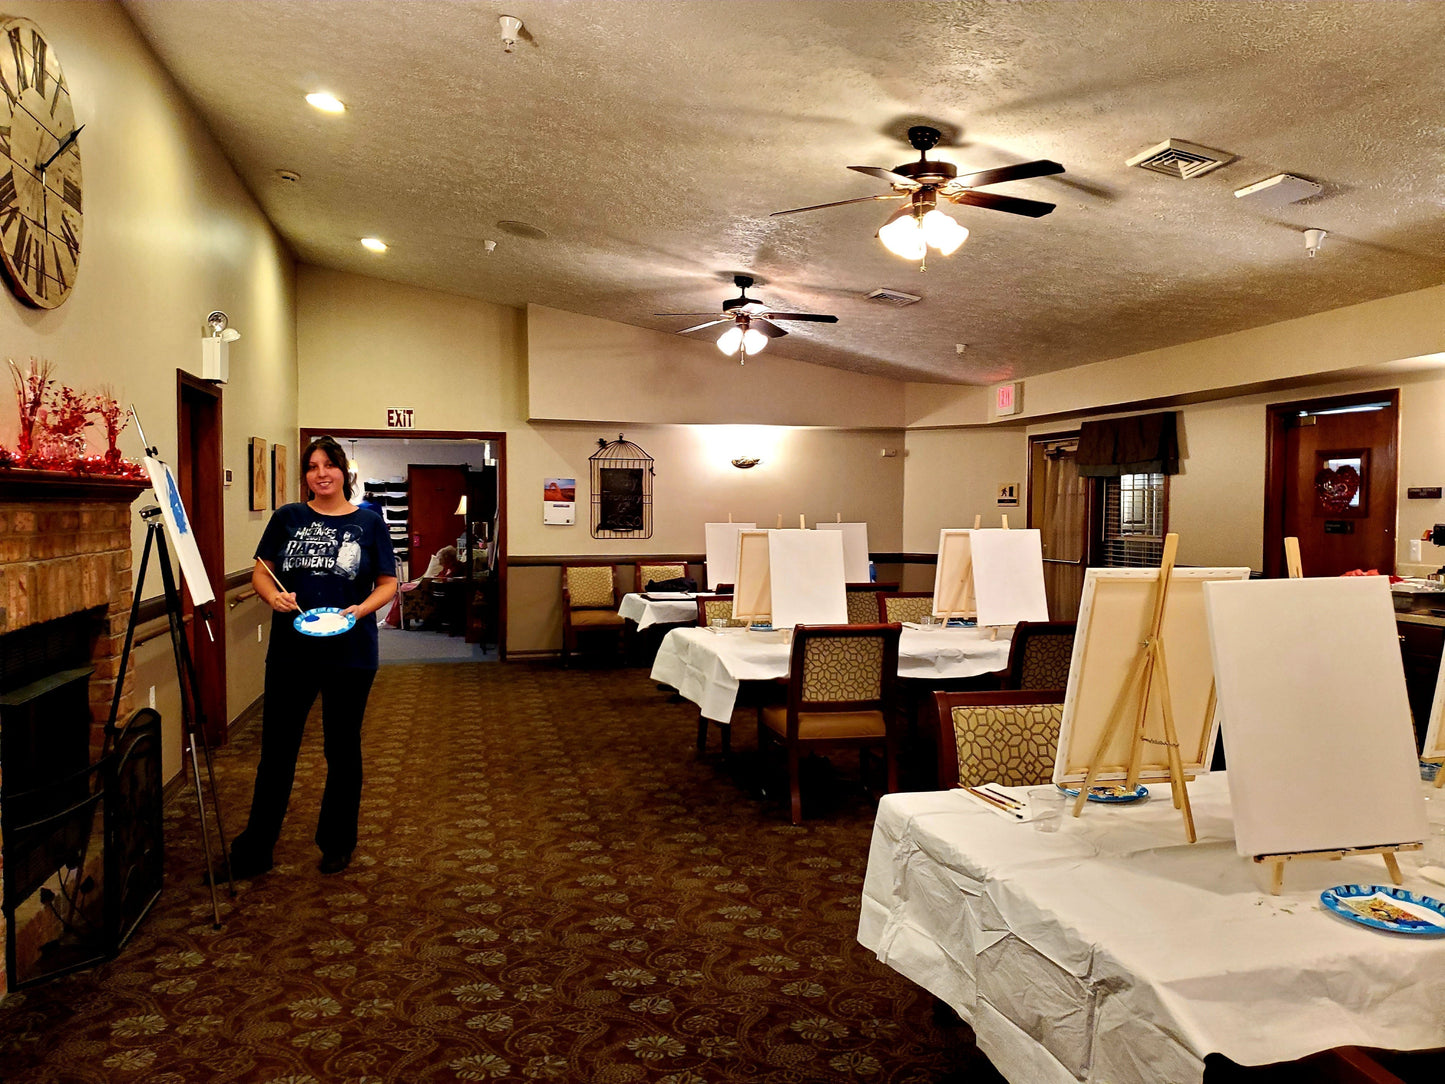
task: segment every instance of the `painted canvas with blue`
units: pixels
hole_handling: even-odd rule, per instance
[[[167,540],[179,563],[183,580],[194,605],[200,607],[214,600],[215,596],[199,552],[189,517],[176,479],[168,464],[158,458],[146,456],[145,465],[158,501],[165,527]]]

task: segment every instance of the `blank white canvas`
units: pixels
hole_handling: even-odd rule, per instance
[[[1442,662],[1436,685],[1421,757],[1430,760],[1445,759],[1445,722],[1441,721],[1445,713],[1445,657]]]
[[[731,584],[736,583],[738,543],[737,533],[742,529],[755,529],[755,523],[705,523],[705,557],[708,588],[715,588],[720,584]]]
[[[840,532],[843,540],[844,566],[844,574],[847,583],[864,583],[870,580],[869,570],[870,556],[867,524],[863,522],[821,522],[816,524],[816,529]]]
[[[1238,852],[1246,856],[1418,842],[1426,836],[1427,826],[1394,613],[1386,576],[1206,583],[1205,602],[1228,761],[1228,777]]]
[[[971,531],[963,529],[941,529],[940,535],[933,593],[933,612],[935,616],[947,617],[962,614],[973,615],[976,607],[972,568]]]
[[[798,624],[848,624],[842,538],[839,533],[802,530],[776,530],[768,532],[772,602],[772,623],[776,628],[792,627]]]
[[[1021,621],[1049,621],[1049,615],[1043,575],[1040,531],[1034,529],[1018,530],[989,529],[972,531],[970,540],[973,562],[974,587],[978,626],[1000,626],[1016,624]]]

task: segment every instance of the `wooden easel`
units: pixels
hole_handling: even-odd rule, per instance
[[[956,608],[945,610],[940,610],[938,614],[946,624],[948,620],[973,618],[977,616],[976,599],[973,584],[973,572],[972,551],[970,546],[969,556],[963,566],[960,581],[961,585]],[[976,515],[974,530],[978,529],[978,523],[982,516]]]
[[[1182,812],[1188,842],[1195,842],[1197,838],[1181,759],[1167,672],[1165,649],[1161,634],[1168,593],[1177,553],[1178,535],[1171,532],[1165,538],[1150,628],[1131,670],[1112,707],[1105,727],[1097,743],[1072,812],[1076,818],[1081,815],[1108,748],[1122,720],[1131,695],[1138,692],[1138,707],[1134,723],[1134,740],[1124,787],[1128,792],[1137,787],[1145,744],[1166,746],[1174,806]],[[1158,697],[1164,732],[1162,739],[1145,733],[1150,695]],[[1215,710],[1215,690],[1211,683],[1205,718],[1211,718]]]
[[[1284,538],[1284,546],[1286,561],[1287,577],[1291,579],[1303,578],[1299,541],[1297,537],[1292,536]]]
[[[1252,856],[1256,864],[1270,863],[1272,867],[1270,894],[1277,895],[1281,893],[1285,863],[1295,859],[1311,859],[1338,860],[1348,857],[1375,854],[1379,854],[1383,859],[1393,883],[1399,885],[1403,883],[1403,877],[1396,858],[1396,852],[1420,850],[1422,846],[1419,842],[1368,847],[1299,852]]]

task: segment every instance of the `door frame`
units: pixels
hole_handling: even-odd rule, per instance
[[[213,590],[224,586],[224,459],[222,387],[177,369],[177,482],[183,495],[189,498],[187,510],[195,542]],[[206,722],[206,738],[214,744],[224,743],[229,722],[227,705],[225,605],[205,606],[214,624],[214,638],[199,634],[200,621],[189,622],[191,652],[197,674],[200,704],[196,705]],[[182,592],[183,612],[189,615],[193,609],[187,592]]]
[[[498,658],[504,662],[507,656],[507,550],[508,528],[506,489],[506,433],[494,431],[456,431],[450,430],[335,428],[307,426],[299,428],[300,448],[304,449],[316,436],[329,435],[339,439],[404,440],[484,440],[494,444],[497,466],[497,567]],[[304,485],[304,464],[297,463],[298,484]]]
[[[1392,440],[1397,483],[1385,497],[1389,521],[1395,524],[1396,531],[1392,535],[1392,546],[1398,552],[1399,426],[1399,388],[1373,391],[1271,404],[1267,404],[1266,456],[1262,569],[1265,578],[1281,578],[1287,574],[1283,550],[1285,506],[1283,496],[1288,468],[1286,453],[1288,422],[1302,411],[1313,412],[1318,410],[1386,402],[1395,414],[1395,430]],[[1393,573],[1398,553],[1389,570]]]
[[[1025,523],[1028,528],[1041,528],[1035,517],[1035,495],[1041,492],[1035,469],[1035,446],[1079,440],[1078,428],[1070,430],[1050,433],[1031,434],[1027,436],[1027,509]],[[1100,503],[1097,499],[1097,486],[1091,481],[1086,490],[1081,545],[1081,570],[1087,570],[1095,561],[1096,506]],[[1044,564],[1075,564],[1044,557]]]

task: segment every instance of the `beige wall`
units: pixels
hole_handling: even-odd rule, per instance
[[[976,515],[982,515],[984,526],[999,527],[1002,514],[1008,514],[1011,527],[1025,526],[1027,510],[1027,438],[1022,428],[927,430],[908,431],[906,441],[907,454],[904,485],[904,551],[936,553],[940,528],[972,527]],[[1020,498],[1018,507],[1000,507],[997,502],[999,484],[1018,481]]]
[[[712,518],[774,522],[780,513],[792,525],[800,512],[810,521],[841,516],[870,522],[874,549],[896,550],[902,543],[904,465],[901,454],[904,435],[896,429],[833,429],[767,425],[725,426],[528,420],[524,393],[536,343],[522,312],[502,306],[306,266],[298,270],[298,338],[301,422],[310,427],[383,428],[387,406],[413,407],[418,429],[493,431],[506,433],[505,465],[508,500],[508,554],[514,556],[698,553],[703,549],[703,523]],[[653,537],[593,540],[589,527],[589,460],[600,438],[615,439],[620,431],[655,458]],[[555,569],[509,569],[509,651],[547,650],[560,644],[560,593]],[[622,385],[613,371],[599,381],[600,361],[578,353],[562,381],[574,412],[586,412],[603,385]],[[548,477],[573,477],[578,481],[578,523],[572,527],[542,524],[542,485]],[[626,339],[633,330],[586,317],[595,340]],[[634,397],[648,412],[668,413],[664,393],[655,388]],[[734,468],[729,460],[741,454],[757,455],[763,462],[748,471]],[[731,374],[729,364],[712,348],[711,367]],[[834,374],[831,387],[850,386],[849,374]],[[809,367],[811,377],[828,384],[828,372]],[[687,391],[677,409],[684,416],[693,392]],[[893,384],[894,402],[901,404],[901,385]]]
[[[528,336],[529,417],[534,419],[670,423],[737,423],[902,428],[905,386],[899,382],[788,360],[786,340],[775,340],[766,351],[742,364],[724,357],[704,333],[694,339],[534,305],[527,306]]]
[[[52,362],[61,382],[90,391],[109,385],[123,404],[134,403],[163,459],[177,461],[177,368],[198,372],[204,317],[215,308],[225,310],[243,337],[231,347],[231,381],[223,393],[224,460],[244,479],[248,436],[286,443],[296,426],[293,259],[191,109],[139,38],[117,3],[8,3],[6,13],[34,19],[46,33],[63,66],[81,124],[85,209],[84,242],[74,291],[59,310],[27,309],[7,290],[0,290],[0,335],[4,355],[22,362],[32,355]],[[261,530],[261,514],[248,512],[244,481],[224,491],[225,567],[245,566]],[[228,711],[233,718],[260,694],[262,650],[251,638],[228,655]],[[158,649],[147,644],[145,686],[157,683],[160,703],[174,704],[175,666],[166,667]],[[165,713],[167,773],[178,766],[179,720],[175,710]],[[0,443],[13,444],[16,422],[13,405],[0,410]],[[123,452],[134,459],[143,452],[133,427],[120,438]],[[159,574],[152,569],[143,592],[149,597],[161,593]],[[134,527],[137,566],[144,534],[137,515]]]

